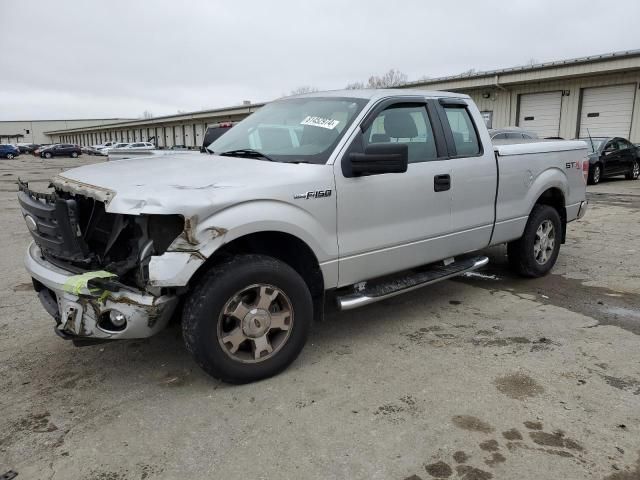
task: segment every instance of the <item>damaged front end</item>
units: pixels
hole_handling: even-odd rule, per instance
[[[149,265],[152,259],[165,253],[173,241],[184,233],[184,218],[179,215],[130,215],[106,212],[105,204],[113,194],[109,191],[95,192],[88,190],[71,192],[58,188],[48,194],[31,191],[27,183],[19,182],[18,198],[25,221],[34,241],[29,248],[25,261],[28,270],[34,280],[34,286],[45,308],[57,320],[56,332],[66,338],[114,339],[119,338],[140,338],[153,335],[166,325],[178,301],[178,292],[171,288],[154,286],[149,281]]]

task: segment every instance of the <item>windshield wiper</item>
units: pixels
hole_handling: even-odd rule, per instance
[[[217,155],[224,156],[233,156],[251,158],[262,158],[266,160],[275,162],[276,160],[270,157],[265,154],[253,149],[237,149],[220,153]]]

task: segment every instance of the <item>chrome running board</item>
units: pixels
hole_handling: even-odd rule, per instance
[[[488,257],[481,256],[463,258],[447,265],[438,264],[423,271],[402,276],[395,276],[391,279],[365,286],[362,290],[336,297],[337,306],[341,310],[350,310],[376,302],[457,276],[477,269],[487,265],[489,261]]]

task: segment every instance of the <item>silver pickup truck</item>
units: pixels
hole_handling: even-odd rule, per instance
[[[39,194],[20,182],[18,196],[24,218],[33,238],[24,262],[43,305],[54,318],[56,334],[77,344],[147,337],[163,329],[173,316],[181,320],[185,344],[199,365],[212,376],[237,384],[272,376],[287,367],[303,349],[313,319],[321,319],[327,291],[342,310],[356,308],[485,266],[489,259],[475,252],[492,245],[507,243],[510,263],[522,276],[537,277],[548,273],[555,263],[569,223],[586,212],[585,187],[588,165],[586,144],[579,141],[547,141],[493,147],[478,109],[466,95],[413,90],[352,90],[308,94],[272,102],[238,124],[206,148],[211,154],[185,153],[100,163],[74,169],[52,178],[53,191]]]

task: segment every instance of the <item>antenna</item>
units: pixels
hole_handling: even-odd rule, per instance
[[[590,134],[590,132],[588,128],[587,129],[587,130],[591,145],[592,149],[592,153],[593,151],[595,154],[595,150],[592,138]]]

